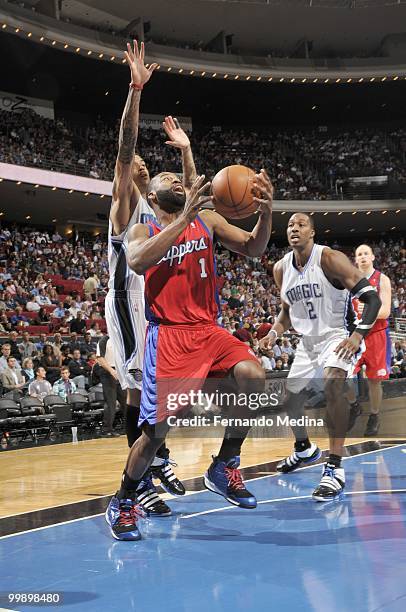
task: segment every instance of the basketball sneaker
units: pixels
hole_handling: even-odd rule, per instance
[[[247,490],[245,486],[239,470],[240,456],[235,456],[226,462],[222,461],[217,457],[213,457],[213,461],[206,473],[204,477],[204,484],[207,489],[224,497],[228,501],[233,504],[248,509],[254,509],[257,505],[257,501],[254,495]]]
[[[164,501],[160,498],[152,481],[151,475],[148,474],[144,476],[136,491],[137,500],[148,516],[167,516],[171,515],[171,510]]]
[[[299,452],[294,450],[292,454],[288,457],[279,462],[276,467],[277,471],[284,473],[288,473],[306,465],[308,465],[318,460],[321,456],[321,450],[312,442],[310,447],[304,451]]]
[[[152,477],[160,480],[161,485],[166,492],[174,496],[181,496],[185,494],[185,487],[175,474],[171,466],[176,466],[177,464],[168,458],[155,457],[150,469]]]
[[[138,519],[146,516],[141,508],[137,503],[135,499],[129,498],[118,499],[118,491],[110,501],[105,513],[105,518],[107,523],[114,538],[118,540],[128,541],[132,541],[141,539],[141,533],[138,527]]]
[[[326,463],[323,468],[322,477],[318,487],[313,491],[312,498],[317,501],[330,501],[339,497],[343,492],[345,485],[345,474],[343,468],[336,468],[333,464]]]
[[[378,414],[370,414],[368,418],[368,419],[364,436],[369,437],[373,436],[378,434],[379,430],[380,420]]]

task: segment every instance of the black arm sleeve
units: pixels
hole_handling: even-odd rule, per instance
[[[375,323],[380,308],[382,304],[381,300],[375,288],[370,284],[366,278],[362,278],[351,290],[351,294],[361,302],[365,304],[361,319],[354,331],[359,332],[362,336],[366,336]]]

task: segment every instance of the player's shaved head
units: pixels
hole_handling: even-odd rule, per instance
[[[355,255],[356,255],[363,251],[367,250],[369,251],[371,255],[373,255],[373,251],[371,247],[369,245],[365,244],[361,244],[356,248]]]
[[[305,217],[313,229],[315,229],[315,226],[313,216],[308,213],[304,212],[297,212],[290,216],[289,222],[294,218],[299,217]]]
[[[309,214],[304,212],[298,212],[291,215],[291,216],[288,222],[287,233],[288,242],[292,248],[301,249],[306,248],[313,243],[315,233],[313,217]]]

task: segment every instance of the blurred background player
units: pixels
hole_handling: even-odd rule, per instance
[[[269,333],[259,344],[264,349],[270,348],[283,333],[291,328],[303,335],[287,378],[287,413],[294,418],[303,415],[304,398],[302,393],[312,379],[319,377],[324,379],[324,387],[327,404],[327,414],[330,442],[330,454],[324,467],[320,483],[313,493],[315,501],[328,501],[335,498],[343,491],[345,484],[345,474],[341,464],[349,411],[348,402],[343,396],[347,376],[353,369],[360,354],[363,339],[373,326],[381,304],[379,297],[374,289],[343,253],[314,243],[315,230],[312,217],[304,213],[294,213],[288,222],[287,235],[291,251],[275,264],[273,274],[281,293],[281,310],[275,323]],[[293,429],[296,439],[294,452],[277,466],[278,471],[288,472],[317,460],[321,454],[316,445],[310,442],[305,427]],[[355,315],[351,306],[350,294],[365,304],[361,319],[354,325]]]
[[[381,407],[383,394],[382,381],[389,378],[391,363],[391,341],[389,333],[389,319],[391,308],[391,287],[390,278],[373,267],[375,257],[370,246],[362,244],[355,250],[355,261],[356,265],[372,286],[376,288],[382,303],[375,323],[365,340],[365,351],[358,362],[354,373],[357,374],[364,365],[368,382],[370,414],[366,425],[365,436],[372,436],[377,434],[379,429],[379,412]],[[349,430],[353,427],[356,419],[361,413],[361,408],[356,400],[354,385],[350,385],[347,397],[353,404],[350,411]],[[353,306],[358,318],[362,317],[364,304],[354,297]]]
[[[128,232],[135,223],[144,223],[156,216],[144,197],[150,178],[144,160],[134,153],[138,134],[140,97],[143,86],[148,82],[157,64],[153,64],[147,69],[144,64],[144,44],[139,48],[135,40],[134,47],[127,45],[125,56],[131,72],[131,83],[120,126],[119,147],[113,185],[113,198],[110,213],[108,245],[109,271],[109,291],[105,302],[108,333],[113,344],[117,375],[122,389],[127,390],[126,431],[130,448],[141,433],[138,426],[145,334],[146,327],[144,297],[144,279],[132,271],[127,265]],[[152,482],[151,476],[159,478],[164,489],[175,495],[184,495],[185,489],[173,472],[166,446],[158,450],[150,472],[139,486],[139,499],[151,515],[170,515],[170,509],[159,497]],[[184,166],[184,174],[186,187],[193,182],[195,171],[189,139],[170,116],[164,121],[164,127],[169,139],[168,144],[181,149]]]
[[[174,173],[164,172],[153,178],[149,187],[148,200],[153,204],[158,221],[133,227],[129,245],[129,264],[138,274],[145,274],[145,296],[149,322],[146,343],[140,415],[142,434],[131,448],[119,491],[112,499],[106,512],[106,518],[114,538],[121,540],[136,540],[141,537],[137,524],[137,490],[168,430],[166,403],[162,395],[162,381],[171,381],[175,389],[180,379],[192,387],[200,388],[209,374],[222,377],[227,374],[233,375],[240,392],[247,392],[250,387],[264,384],[265,373],[254,353],[247,345],[231,335],[217,324],[219,306],[217,292],[213,241],[215,236],[227,248],[250,257],[259,256],[264,252],[271,234],[271,217],[273,188],[265,170],[255,176],[253,185],[262,194],[254,199],[261,211],[252,233],[231,225],[219,214],[210,210],[199,211],[199,207],[212,199],[208,196],[202,197],[210,184],[203,185],[204,175],[197,179],[188,196],[182,184]],[[256,508],[256,499],[245,487],[239,469],[241,447],[249,431],[249,427],[236,427],[228,424],[220,450],[205,474],[204,481],[208,489],[225,497],[229,502],[244,508]],[[182,385],[182,394],[187,390]]]

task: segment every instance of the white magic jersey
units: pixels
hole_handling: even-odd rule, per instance
[[[305,267],[301,272],[294,266],[293,250],[283,257],[283,279],[281,291],[281,299],[290,306],[290,318],[294,329],[305,336],[322,336],[338,330],[348,331],[355,319],[349,291],[345,289],[341,290],[335,288],[325,276],[321,266],[321,257],[324,246],[314,244],[310,257]]]
[[[153,210],[142,196],[141,196],[125,230],[117,236],[113,235],[113,230],[111,220],[109,222],[108,252],[109,274],[109,289],[117,291],[144,292],[144,277],[138,275],[130,269],[127,263],[128,243],[128,233],[132,226],[139,223],[147,223],[150,219],[155,219],[155,215]]]

